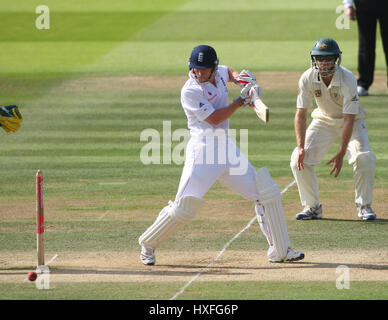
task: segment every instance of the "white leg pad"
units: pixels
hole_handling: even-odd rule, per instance
[[[265,220],[265,214],[264,207],[260,204],[256,204],[255,207],[256,216],[260,227],[262,232],[266,238],[268,242],[269,246],[273,246],[273,242],[271,236],[268,223]]]
[[[256,176],[258,187],[259,199],[264,208],[264,213],[260,218],[258,217],[261,229],[266,236],[269,244],[273,246],[279,259],[283,259],[286,258],[287,252],[290,245],[290,241],[281,200],[281,193],[277,185],[273,181],[267,168],[263,167],[256,172]]]
[[[185,196],[171,203],[162,210],[156,220],[139,238],[139,244],[148,247],[155,248],[160,245],[179,228],[191,221],[192,221],[199,212],[205,200],[190,196]]]

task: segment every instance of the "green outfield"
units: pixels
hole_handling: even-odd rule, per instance
[[[331,37],[337,40],[343,53],[342,64],[357,75],[357,25],[352,21],[349,29],[336,29],[336,7],[342,2],[334,0],[324,2],[300,0],[290,5],[289,1],[175,0],[114,1],[69,1],[49,0],[44,3],[50,8],[50,30],[36,30],[35,25],[37,1],[27,0],[17,6],[14,2],[0,3],[0,105],[17,104],[23,115],[22,127],[17,133],[7,134],[1,129],[0,237],[0,299],[170,299],[199,272],[200,276],[177,299],[387,299],[388,223],[388,149],[386,141],[386,127],[388,96],[384,58],[381,41],[377,41],[376,80],[370,91],[371,95],[360,100],[368,115],[367,122],[372,149],[377,157],[374,206],[378,219],[372,222],[358,220],[354,204],[352,168],[345,164],[338,180],[328,176],[330,168],[322,164],[317,167],[325,220],[304,223],[293,219],[300,207],[297,189],[294,185],[282,196],[292,246],[306,253],[306,259],[297,264],[271,265],[265,258],[267,243],[256,223],[233,242],[218,261],[208,269],[220,251],[254,217],[253,204],[216,183],[206,196],[206,205],[199,218],[184,228],[158,250],[158,265],[148,269],[140,263],[138,237],[153,221],[160,209],[174,198],[182,169],[182,164],[144,164],[139,157],[146,142],[139,139],[144,129],[154,129],[161,133],[164,121],[169,121],[172,131],[186,127],[187,120],[180,104],[180,89],[186,79],[188,55],[194,46],[205,43],[216,47],[221,63],[240,69],[250,69],[255,73],[264,90],[263,98],[270,107],[270,121],[267,125],[259,121],[251,110],[241,108],[231,119],[231,128],[249,130],[249,159],[256,168],[267,166],[281,190],[294,180],[288,162],[295,143],[293,124],[298,76],[309,67],[309,51],[317,38]],[[51,265],[51,290],[38,290],[33,283],[23,281],[36,264],[35,177],[37,169],[43,170],[46,229],[46,259],[59,255]],[[350,267],[350,290],[336,289],[336,268],[341,265]],[[230,99],[238,94],[238,89],[230,85]],[[329,159],[338,147],[337,141],[325,159]],[[172,149],[180,143],[172,142]]]

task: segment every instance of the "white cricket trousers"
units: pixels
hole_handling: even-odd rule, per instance
[[[320,203],[319,198],[319,190],[317,176],[315,170],[315,166],[320,163],[323,158],[328,152],[333,143],[342,133],[343,122],[339,122],[331,124],[314,118],[306,131],[305,146],[304,170],[298,171],[297,165],[298,151],[296,147],[291,156],[291,161],[290,165],[295,179],[297,183],[302,206],[313,207]],[[355,201],[356,205],[362,205],[371,204],[373,199],[373,188],[375,175],[376,159],[375,155],[370,148],[366,124],[365,120],[357,120],[354,124],[353,132],[347,148],[346,157],[349,164],[353,166],[353,174],[355,181]]]
[[[218,179],[222,184],[243,197],[254,201],[259,200],[259,196],[257,186],[255,169],[241,152],[233,139],[227,138],[221,141],[215,137],[213,141],[210,136],[203,136],[199,137],[192,137],[189,141],[186,150],[186,157],[185,162],[176,196],[176,201],[183,196],[192,196],[202,198]]]
[[[274,260],[280,259],[271,238],[269,231],[269,227],[264,221],[264,211],[260,201],[256,171],[244,155],[241,153],[234,140],[229,138],[225,135],[221,135],[219,140],[216,136],[214,140],[209,136],[192,137],[188,143],[186,151],[185,163],[175,200],[177,201],[184,196],[192,196],[201,199],[218,179],[225,186],[245,198],[255,202],[255,210],[261,231],[267,239],[269,246],[267,253],[268,258]],[[288,240],[288,233],[281,235],[276,235]]]

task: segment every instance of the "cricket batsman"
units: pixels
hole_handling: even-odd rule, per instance
[[[296,220],[322,219],[322,206],[320,202],[317,176],[314,167],[321,162],[335,140],[340,136],[340,143],[338,151],[326,164],[332,164],[330,175],[339,176],[345,155],[348,162],[352,166],[355,183],[355,202],[359,218],[366,220],[373,220],[377,218],[371,207],[373,195],[376,161],[376,156],[370,148],[366,124],[366,114],[359,102],[357,91],[357,82],[353,74],[341,65],[341,52],[337,43],[331,38],[321,38],[314,45],[310,53],[312,66],[304,72],[299,81],[299,91],[297,99],[297,108],[294,121],[297,145],[292,154],[290,165],[298,187],[301,203],[304,209],[296,215]],[[306,131],[308,110],[312,105],[312,97],[314,97],[317,107],[311,114],[312,120]]]
[[[292,251],[281,201],[281,194],[278,187],[272,180],[266,167],[256,170],[239,150],[235,141],[228,136],[229,124],[229,119],[240,107],[252,104],[253,91],[260,96],[261,88],[251,72],[244,70],[239,74],[228,66],[220,65],[216,52],[212,47],[205,45],[199,45],[192,50],[189,60],[189,77],[181,91],[181,103],[187,118],[191,136],[186,149],[185,162],[175,200],[162,209],[155,221],[138,239],[142,249],[140,257],[143,264],[148,265],[155,265],[155,249],[180,228],[194,219],[198,214],[204,202],[203,197],[217,180],[236,193],[254,202],[256,215],[261,229],[268,241],[269,247],[267,254],[270,262],[296,261],[304,258],[304,253]],[[227,82],[232,82],[243,86],[239,95],[232,103],[228,103],[228,93]],[[236,170],[235,155],[241,162],[246,164],[244,170]]]

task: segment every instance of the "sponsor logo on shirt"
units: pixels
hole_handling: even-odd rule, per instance
[[[220,78],[224,86],[226,86],[226,84],[223,78],[221,76]]]
[[[317,89],[319,90],[316,90],[314,91],[315,97],[321,97],[322,93],[321,95],[321,90]]]

